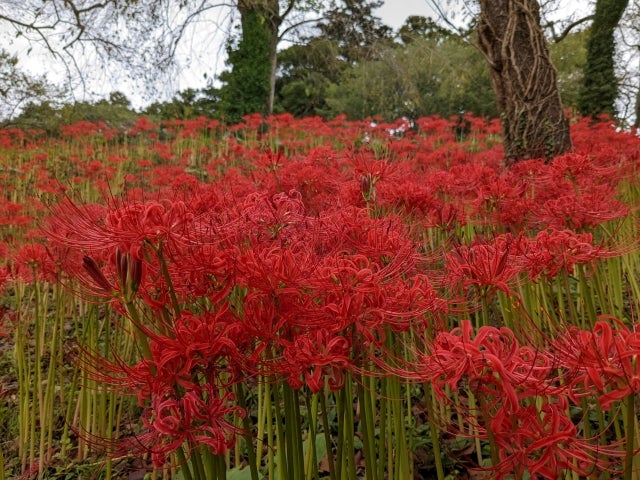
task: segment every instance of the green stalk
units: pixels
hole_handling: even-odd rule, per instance
[[[499,464],[499,453],[497,445],[492,431],[490,427],[490,420],[492,417],[488,409],[487,403],[483,395],[481,395],[477,398],[479,398],[480,407],[481,409],[489,443],[492,463],[493,467]]]
[[[342,471],[342,478],[353,479],[357,478],[356,473],[354,459],[355,461],[355,450],[354,439],[355,437],[352,398],[353,389],[351,375],[347,373],[345,376],[345,386],[339,393],[339,397],[342,397],[342,408],[343,418],[342,427],[344,430],[342,437],[344,444]]]
[[[305,400],[309,419],[308,438],[308,444],[305,461],[306,480],[311,480],[314,478],[318,478],[318,464],[316,438],[317,432],[317,420],[319,400],[319,393],[315,393],[311,395],[311,399],[309,399],[309,394],[305,395]]]
[[[219,466],[219,459],[222,455],[213,455],[209,449],[209,447],[205,445],[201,445],[199,448],[201,455],[204,474],[204,479],[217,479],[222,478]],[[223,470],[222,474],[226,476],[226,466]]]
[[[344,444],[345,426],[344,412],[345,408],[344,401],[344,391],[346,388],[346,381],[345,384],[340,391],[336,392],[336,416],[338,424],[338,428],[336,446],[336,473],[339,479],[345,478],[344,469],[344,464],[346,463],[345,456],[345,448]]]
[[[435,420],[436,418],[434,406],[433,392],[430,384],[426,383],[424,385],[424,396],[426,404],[431,438],[435,465],[437,476],[437,480],[444,480],[445,478],[444,467],[442,461],[442,453],[439,441],[439,431],[436,425]]]
[[[190,446],[191,448],[189,459],[193,469],[195,480],[206,480],[211,477],[206,476],[203,462],[201,453],[203,453],[201,449],[194,446]],[[217,479],[217,476],[212,477]]]
[[[30,415],[31,409],[31,392],[29,386],[32,384],[31,375],[32,370],[30,362],[30,357],[27,352],[26,340],[28,339],[28,326],[26,318],[22,314],[22,304],[24,300],[24,284],[21,282],[16,282],[16,303],[18,311],[18,318],[14,338],[14,352],[16,363],[19,398],[19,411],[18,415],[19,433],[19,451],[21,471],[25,471],[30,460],[31,452],[30,446],[32,435],[32,430],[31,425],[35,420],[34,415]]]
[[[283,479],[288,478],[292,478],[287,474],[291,472],[289,463],[291,455],[287,451],[287,445],[285,439],[285,435],[281,412],[279,389],[279,385],[274,383],[273,393],[275,406],[274,413],[276,424],[277,443],[276,447],[277,455],[277,468],[278,474],[277,478]],[[285,475],[285,471],[288,473]]]
[[[243,422],[244,435],[247,451],[249,465],[251,472],[251,476],[252,480],[258,480],[258,468],[256,460],[256,455],[253,444],[253,439],[251,435],[251,426],[248,414],[245,414],[242,420]],[[236,393],[239,406],[247,413],[247,406],[243,383],[238,382],[236,385]]]
[[[131,300],[125,302],[126,309],[131,319],[131,323],[133,324],[134,328],[136,342],[139,347],[144,358],[150,359],[152,356],[147,336],[145,334],[142,328],[141,318],[137,308],[134,302]]]
[[[558,289],[558,296],[561,297],[563,288],[565,293],[566,299],[566,303],[568,307],[570,320],[570,325],[575,326],[579,326],[578,316],[574,302],[571,293],[571,286],[569,280],[569,275],[567,271],[563,271],[560,275],[562,281],[562,285]]]
[[[362,375],[357,383],[357,390],[358,402],[360,406],[360,411],[362,434],[364,455],[366,467],[365,470],[366,480],[376,480],[377,464],[375,453],[375,428],[373,416],[373,408],[371,398],[372,393],[366,390],[363,383],[367,380]]]
[[[380,390],[381,394],[379,400],[379,430],[378,453],[378,478],[381,479],[385,478],[385,464],[384,460],[387,455],[387,452],[391,450],[386,448],[388,439],[387,430],[388,406],[388,400],[384,392],[386,391],[386,378],[382,378],[380,381]],[[391,473],[387,471],[388,474]]]
[[[257,422],[256,449],[255,447],[256,457],[255,461],[256,465],[261,465],[262,459],[262,452],[264,445],[265,424],[267,416],[266,415],[267,409],[265,404],[269,401],[265,396],[265,383],[263,378],[259,375],[258,380],[257,389]]]
[[[43,430],[45,421],[43,384],[42,373],[42,358],[44,354],[45,334],[45,323],[42,317],[47,307],[43,300],[41,293],[41,285],[37,278],[37,274],[34,268],[32,272],[34,277],[33,287],[34,291],[34,337],[35,341],[34,362],[35,385],[32,399],[33,403],[32,408],[38,412],[38,421],[40,428],[38,441],[38,465],[45,465],[45,436]],[[36,424],[36,420],[34,419],[32,428],[32,441],[34,446],[37,433]],[[42,469],[38,469],[38,479],[43,478],[43,474]]]
[[[287,448],[290,454],[288,457],[288,462],[290,478],[300,479],[304,478],[304,458],[302,444],[302,436],[300,418],[300,407],[297,392],[295,392],[287,382],[283,382],[283,393],[285,413],[284,414],[286,420],[285,433],[287,444]]]
[[[590,321],[588,325],[583,320],[582,324],[582,328],[586,329],[594,325],[597,317],[595,301],[584,274],[584,271],[582,271],[580,277],[580,291],[579,298],[583,301],[586,306],[587,312],[588,317]],[[596,288],[597,290],[600,284],[599,277],[597,276],[591,280],[597,284]]]
[[[328,414],[326,398],[326,390],[320,395],[321,419],[324,432],[326,447],[327,445],[327,452],[329,468],[330,480],[337,480],[336,471],[336,466],[334,462],[334,458],[329,424],[328,419]],[[272,478],[271,476],[268,478]]]
[[[624,480],[632,480],[634,468],[633,467],[635,452],[636,437],[635,426],[636,421],[635,412],[635,393],[632,393],[626,397],[624,401],[625,407],[625,437],[626,441],[625,448],[624,471]]]
[[[274,451],[277,446],[277,441],[274,446],[274,440],[273,423],[274,419],[273,406],[271,400],[271,385],[269,381],[265,381],[265,406],[267,423],[266,427],[267,433],[267,455],[268,477],[269,479],[274,478],[274,474],[275,470],[274,465]]]
[[[194,480],[185,453],[184,449],[184,445],[176,450],[177,462],[179,466],[180,471],[185,480]]]
[[[392,388],[390,393],[393,395],[391,400],[392,410],[392,424],[394,431],[394,436],[396,443],[395,459],[396,467],[396,474],[394,478],[401,480],[411,477],[409,463],[410,451],[407,447],[405,420],[401,391],[402,387],[399,381],[395,377],[389,379]]]

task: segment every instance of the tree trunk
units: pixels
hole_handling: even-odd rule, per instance
[[[237,123],[244,115],[252,113],[270,114],[273,108],[272,79],[274,74],[276,49],[278,42],[278,33],[282,20],[279,14],[279,0],[238,0],[237,7],[240,14],[240,23],[242,31],[242,37],[236,48],[228,48],[228,63],[232,67],[230,72],[223,72],[219,78],[225,83],[220,90],[220,109],[229,123]]]
[[[605,113],[612,116],[616,114],[615,103],[618,96],[618,80],[615,74],[615,44],[614,33],[628,4],[628,0],[597,0],[594,15],[587,45],[587,58],[584,73],[583,85],[579,99],[579,110],[580,114],[594,116]]]
[[[481,11],[477,28],[479,45],[489,64],[491,77],[502,119],[506,161],[512,162],[528,158],[543,158],[547,160],[572,149],[568,120],[564,113],[556,80],[557,72],[551,62],[548,49],[540,24],[539,5],[537,0],[480,0]]]

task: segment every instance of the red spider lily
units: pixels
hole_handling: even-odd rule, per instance
[[[518,240],[509,235],[496,237],[493,244],[477,242],[470,246],[459,246],[452,252],[445,255],[445,276],[447,284],[459,286],[465,292],[471,287],[475,287],[483,294],[491,295],[496,289],[512,295],[510,284],[521,271],[511,250],[512,244]]]
[[[154,392],[149,406],[142,415],[143,422],[148,431],[131,439],[126,439],[121,447],[132,446],[137,451],[150,452],[154,465],[159,468],[165,464],[169,455],[186,443],[192,448],[202,445],[207,445],[213,455],[223,455],[232,447],[239,429],[233,425],[233,416],[243,417],[245,413],[241,408],[233,405],[234,395],[230,392],[220,393],[218,388],[210,384],[195,386],[180,397],[176,397],[173,390]]]
[[[244,411],[233,404],[234,397],[230,390],[243,363],[244,354],[240,355],[238,346],[246,342],[234,316],[222,305],[217,313],[196,315],[185,312],[170,325],[164,325],[165,333],[158,333],[142,325],[138,326],[149,339],[149,358],[145,358],[133,365],[128,365],[117,357],[113,362],[86,352],[85,366],[92,377],[122,393],[137,395],[138,403],[143,409],[142,420],[147,431],[133,438],[123,439],[116,449],[129,448],[138,443],[139,447],[135,451],[150,452],[156,466],[164,465],[167,456],[185,442],[192,446],[208,445],[214,454],[223,454],[232,446],[237,429],[233,424],[233,416],[244,416]]]
[[[15,276],[23,279],[29,282],[36,278],[48,281],[57,281],[60,276],[60,270],[51,254],[44,245],[36,243],[32,244],[24,244],[18,251],[15,261],[16,267],[14,272]]]
[[[561,271],[565,271],[572,275],[575,265],[584,264],[589,264],[600,259],[612,257],[620,254],[594,244],[592,235],[587,233],[581,234],[568,230],[547,229],[538,233],[535,239],[519,243],[516,250],[518,264],[522,270],[527,272],[530,279],[534,281],[539,277],[553,278]]]
[[[57,209],[49,221],[47,233],[50,238],[64,245],[86,252],[108,252],[107,255],[115,254],[116,250],[130,253],[134,259],[143,260],[145,244],[155,248],[165,247],[170,251],[175,251],[189,244],[188,236],[194,217],[183,202],[173,202],[166,200],[159,202],[150,201],[143,203],[132,202],[119,207],[77,206],[67,198]]]
[[[511,171],[503,176],[487,181],[478,188],[478,196],[474,203],[481,222],[491,226],[520,227],[526,223],[532,206],[535,202],[529,192],[529,188],[522,178]]]
[[[463,380],[475,389],[479,389],[491,395],[496,395],[515,406],[518,402],[515,379],[511,374],[519,365],[515,362],[520,358],[516,356],[518,345],[512,332],[505,327],[500,329],[484,326],[479,329],[476,336],[472,339],[472,327],[470,321],[463,321],[460,326],[449,332],[441,332],[435,338],[428,354],[424,355],[418,367],[417,375],[432,384],[436,393],[442,398],[447,398],[446,385],[455,391],[459,389]]]
[[[408,377],[430,382],[439,398],[448,399],[447,387],[455,391],[465,387],[472,389],[475,394],[484,398],[489,403],[489,407],[515,408],[520,404],[520,400],[547,391],[552,366],[552,362],[543,352],[539,352],[529,346],[520,346],[513,332],[505,327],[498,328],[487,326],[480,327],[474,337],[470,320],[466,320],[449,332],[439,332],[429,347],[428,353],[418,353],[418,362],[413,373],[407,372]]]
[[[332,334],[326,330],[319,329],[312,332],[298,335],[291,341],[282,340],[283,352],[282,357],[277,359],[273,366],[272,371],[277,374],[283,374],[292,388],[301,388],[304,384],[314,393],[320,392],[324,387],[326,377],[331,390],[338,390],[343,387],[345,374],[351,363],[350,358],[351,346],[350,342],[346,337]]]
[[[397,167],[397,165],[384,160],[377,160],[373,158],[373,154],[362,154],[352,157],[351,161],[353,168],[355,179],[360,183],[361,194],[366,201],[376,202],[376,184],[382,180],[386,181],[392,178]]]
[[[597,396],[602,409],[609,409],[616,402],[634,393],[640,393],[640,366],[638,362],[640,355],[640,333],[630,329],[621,322],[614,318],[615,328],[608,322],[603,320],[597,321],[592,330],[581,330],[573,327],[552,346],[558,354],[560,365],[567,370],[566,376],[568,380],[567,392],[571,399],[578,402],[580,398]]]
[[[580,193],[571,190],[560,196],[545,201],[532,204],[536,222],[549,228],[561,229],[568,228],[579,230],[596,227],[604,222],[625,217],[629,212],[628,207],[621,202],[615,199],[615,190],[607,185],[597,187],[593,187],[590,192]]]
[[[586,445],[584,441],[579,439],[577,429],[567,414],[568,404],[559,397],[551,401],[546,397],[541,397],[542,405],[516,406],[512,409],[504,405],[499,408],[490,422],[490,428],[499,452],[500,463],[491,467],[492,474],[499,479],[513,478],[514,473],[518,479],[527,474],[532,478],[553,480],[561,477],[564,471],[571,470],[586,476],[594,467],[596,460],[589,452],[590,447]]]

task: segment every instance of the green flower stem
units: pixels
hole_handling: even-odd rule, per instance
[[[179,448],[176,451],[177,462],[179,466],[181,473],[185,480],[194,480],[185,453],[184,449],[184,445]]]
[[[635,446],[636,444],[636,430],[635,426],[637,419],[635,413],[635,393],[633,392],[625,398],[623,402],[625,409],[625,413],[624,417],[625,423],[625,448],[624,471],[624,480],[632,480],[634,471]]]
[[[163,248],[162,244],[158,245],[157,247],[150,244],[155,252],[158,259],[160,263],[162,275],[165,280],[168,289],[175,318],[178,318],[181,314],[181,310],[180,305],[178,301],[168,269],[166,261],[163,254],[162,248]]]
[[[583,329],[590,328],[595,322],[597,317],[595,301],[594,297],[585,277],[584,272],[581,272],[580,279],[580,290],[579,297],[584,303],[586,307],[587,315],[590,320],[588,324],[583,319],[582,326]],[[596,277],[591,281],[596,284],[596,289],[597,291],[601,290],[600,282]],[[603,299],[603,297],[599,295],[599,298]]]
[[[490,421],[492,417],[489,411],[489,407],[485,399],[484,395],[479,395],[478,398],[486,430],[489,443],[492,465],[497,466],[499,463],[499,453],[497,445],[492,431],[490,427]]]
[[[444,467],[442,461],[442,453],[439,441],[439,431],[436,425],[436,413],[435,415],[433,392],[431,384],[425,383],[423,387],[424,391],[424,396],[427,409],[428,418],[435,465],[436,468],[437,480],[444,480],[445,478]]]
[[[369,379],[361,376],[357,384],[357,391],[358,401],[360,408],[360,413],[362,434],[364,455],[366,466],[365,472],[366,480],[377,480],[377,461],[375,451],[375,429],[373,407],[374,400],[372,398],[373,392],[363,385]]]
[[[269,479],[274,478],[275,469],[274,452],[276,449],[276,444],[274,444],[273,419],[274,419],[273,405],[271,399],[271,383],[267,380],[264,385],[265,408],[267,437],[267,459],[268,477]],[[259,450],[259,455],[262,455]]]
[[[483,466],[483,457],[481,441],[479,430],[476,422],[469,422],[469,434],[474,440],[475,444],[476,456],[478,465]],[[476,398],[473,392],[469,390],[468,394],[469,400],[468,399],[470,412],[478,412],[478,410],[476,402]]]
[[[332,439],[329,426],[327,404],[326,399],[327,391],[320,393],[320,400],[321,416],[322,426],[324,431],[325,441],[327,448],[327,453],[328,459],[330,480],[337,480],[332,444]]]
[[[125,306],[134,327],[134,331],[136,342],[144,358],[151,359],[152,357],[148,339],[142,328],[142,321],[136,305],[133,301],[126,301]]]
[[[383,393],[379,399],[379,409],[378,413],[379,417],[379,429],[378,452],[378,470],[377,475],[379,479],[385,478],[385,458],[391,450],[392,446],[387,444],[389,436],[387,433],[387,420],[389,416],[388,411],[388,400]],[[386,379],[382,378],[380,381],[380,392],[384,392],[385,388]],[[390,458],[387,464],[391,464]]]
[[[569,318],[570,325],[574,325],[575,326],[580,325],[576,308],[571,293],[571,286],[568,272],[562,271],[558,277],[562,282],[558,289],[559,305],[561,305],[560,311],[564,312],[564,308],[565,301],[568,308]],[[564,289],[564,296],[561,294]],[[562,303],[560,303],[560,298],[562,298]]]
[[[189,459],[193,469],[195,480],[206,480],[209,478],[217,478],[217,474],[211,477],[207,477],[205,472],[204,465],[202,460],[201,451],[198,447],[194,445],[190,445],[190,454]]]
[[[338,404],[338,415],[343,417],[341,428],[344,432],[342,436],[343,448],[343,458],[340,478],[353,479],[357,478],[354,460],[355,460],[355,448],[354,439],[355,439],[352,395],[353,389],[351,375],[346,373],[345,386],[338,394],[339,401]]]
[[[305,396],[305,401],[308,413],[309,428],[308,429],[308,444],[305,461],[306,480],[311,480],[314,478],[318,478],[318,464],[316,438],[317,430],[317,422],[319,399],[319,394],[317,393],[312,394],[310,399],[308,392]]]
[[[252,480],[258,480],[258,466],[256,460],[256,455],[253,443],[253,439],[251,433],[251,426],[248,414],[245,414],[242,420],[243,424],[244,435],[247,451],[249,465],[251,472],[251,476]],[[244,410],[242,411],[247,412],[247,406],[246,397],[243,384],[239,381],[235,386],[239,406]]]
[[[277,457],[276,461],[277,465],[277,478],[292,478],[287,474],[290,472],[289,457],[292,457],[287,451],[288,449],[285,440],[285,432],[281,412],[280,397],[279,392],[280,388],[278,384],[274,382],[273,384],[274,410],[274,414],[276,426],[276,434],[277,438],[276,443],[276,447]]]
[[[264,446],[265,424],[267,418],[266,413],[267,411],[266,404],[271,401],[265,395],[265,383],[263,378],[259,375],[257,383],[257,423],[256,428],[257,432],[256,436],[255,461],[256,465],[261,465],[262,459],[262,451]]]
[[[290,476],[286,478],[293,478],[300,479],[304,478],[304,460],[302,436],[302,431],[300,420],[300,412],[299,397],[297,393],[292,389],[288,383],[283,382],[283,394],[286,424],[285,429],[286,447],[290,454],[288,457],[288,464]]]

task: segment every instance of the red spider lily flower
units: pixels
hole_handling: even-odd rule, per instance
[[[18,251],[15,261],[16,267],[14,273],[16,277],[21,278],[27,281],[31,281],[35,278],[50,281],[57,281],[60,276],[60,272],[59,267],[50,252],[44,245],[37,243],[23,245]]]
[[[510,405],[514,408],[518,403],[518,394],[517,389],[522,378],[521,356],[517,355],[519,346],[512,331],[505,327],[499,329],[488,326],[481,327],[476,336],[472,338],[473,329],[470,321],[466,320],[450,332],[441,332],[435,338],[428,354],[423,354],[416,375],[432,384],[436,393],[442,398],[448,398],[445,386],[455,391],[459,389],[463,381],[476,391]]]
[[[479,218],[482,223],[492,226],[520,227],[526,223],[534,201],[529,193],[529,189],[522,179],[511,171],[505,175],[486,182],[479,187],[477,199],[473,202]]]
[[[391,179],[394,175],[397,165],[384,160],[377,160],[373,157],[373,153],[367,154],[362,153],[351,158],[351,162],[353,165],[354,176],[360,185],[361,194],[367,202],[376,202],[376,186],[379,181]]]
[[[221,393],[218,388],[210,384],[195,386],[178,398],[172,390],[155,392],[148,407],[142,415],[142,420],[148,431],[132,439],[125,440],[125,445],[134,446],[135,450],[150,453],[154,465],[159,468],[166,463],[167,457],[186,442],[192,448],[201,445],[207,445],[213,455],[224,455],[233,445],[239,429],[233,425],[233,416],[243,417],[245,413],[240,407],[233,405],[234,395],[230,392]]]
[[[445,276],[447,284],[460,286],[462,291],[466,291],[471,287],[475,287],[483,294],[491,294],[497,289],[509,294],[513,293],[509,285],[521,271],[519,266],[515,261],[515,257],[511,251],[511,246],[516,240],[510,235],[496,237],[493,244],[477,242],[470,246],[459,246],[451,253],[446,254]]]
[[[607,221],[623,218],[629,214],[629,208],[621,202],[615,199],[615,190],[606,184],[602,186],[594,187],[588,192],[580,193],[570,190],[562,195],[543,202],[536,202],[532,205],[535,216],[536,222],[550,228],[562,229],[567,228],[578,230],[595,227]]]
[[[522,479],[526,473],[532,478],[554,480],[561,477],[564,471],[571,470],[583,475],[594,467],[595,457],[589,454],[583,440],[579,440],[577,429],[567,414],[567,402],[560,397],[551,402],[547,397],[541,397],[542,406],[518,406],[512,410],[503,405],[492,418],[489,426],[499,450],[500,463],[491,467],[492,478],[505,479],[514,477]]]
[[[150,201],[143,203],[134,202],[108,208],[96,206],[77,206],[70,199],[66,199],[56,210],[50,220],[46,232],[49,237],[61,244],[79,249],[86,252],[105,251],[115,253],[116,249],[130,253],[134,258],[143,260],[144,256],[142,252],[146,243],[154,247],[165,246],[171,251],[190,243],[187,239],[194,216],[183,202],[172,202],[166,199],[160,202]]]
[[[640,367],[638,360],[640,356],[640,332],[630,329],[615,318],[616,329],[609,322],[602,320],[597,321],[592,330],[571,329],[552,346],[557,353],[560,365],[567,370],[566,376],[568,380],[567,392],[571,399],[578,403],[580,398],[597,396],[602,409],[609,409],[616,402],[634,393],[640,393]]]
[[[516,251],[520,268],[528,273],[529,278],[534,281],[539,277],[553,278],[561,271],[565,271],[572,275],[575,265],[588,264],[597,260],[619,255],[615,252],[594,244],[592,235],[588,233],[581,234],[568,230],[547,229],[538,233],[535,239],[518,244]]]
[[[318,393],[323,389],[327,378],[330,388],[335,391],[341,389],[344,384],[345,371],[349,370],[351,345],[346,337],[333,334],[326,330],[322,329],[298,335],[291,341],[281,341],[284,348],[282,356],[273,366],[273,372],[285,375],[291,387],[297,389],[306,384],[313,393]]]
[[[240,354],[239,346],[243,347],[243,333],[228,308],[222,307],[214,314],[205,313],[198,316],[184,311],[171,325],[165,325],[166,333],[156,332],[142,325],[138,326],[149,339],[149,356],[130,366],[117,357],[112,361],[86,352],[84,356],[85,367],[93,378],[123,394],[136,395],[140,406],[143,410],[142,420],[147,431],[133,438],[124,439],[112,450],[119,452],[125,447],[135,448],[135,452],[150,452],[156,466],[163,466],[168,455],[185,442],[191,446],[208,445],[214,454],[223,454],[232,446],[237,429],[234,425],[233,416],[244,416],[244,411],[233,404],[234,397],[230,390],[243,366],[244,354]]]

